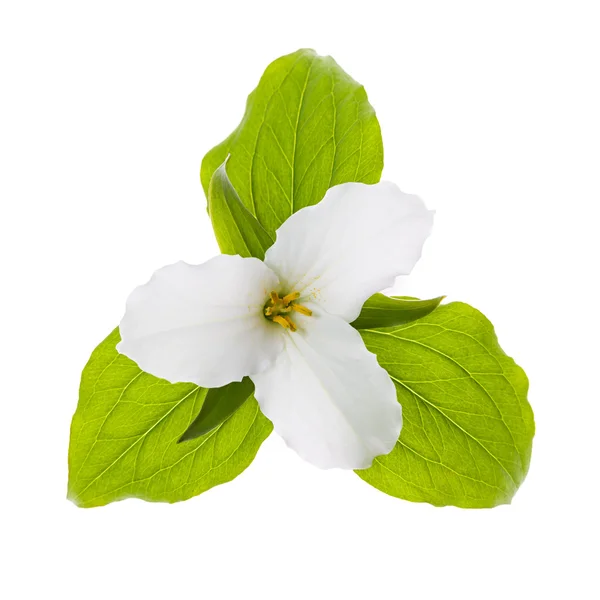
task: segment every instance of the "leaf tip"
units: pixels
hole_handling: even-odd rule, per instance
[[[79,508],[85,508],[85,504],[81,501],[80,497],[77,493],[73,491],[72,487],[69,484],[67,491],[66,499]]]
[[[179,444],[190,440],[191,438],[189,434],[189,430],[186,430],[178,439],[176,443],[177,444]]]

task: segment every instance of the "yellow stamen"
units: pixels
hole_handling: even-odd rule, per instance
[[[297,292],[292,292],[292,293],[285,295],[282,300],[284,305],[287,307],[290,303],[291,302],[299,298],[301,293]]]
[[[291,306],[292,310],[293,310],[299,313],[307,316],[311,316],[312,315],[312,311],[304,306],[296,304],[292,304]]]
[[[297,327],[288,314],[294,311],[307,316],[311,316],[313,311],[301,305],[294,303],[300,297],[300,293],[295,291],[280,297],[277,291],[271,291],[269,298],[264,307],[264,316],[268,319],[293,332],[297,331]]]
[[[297,329],[296,325],[294,323],[289,316],[288,317],[287,315],[283,317],[286,322],[288,323],[289,329],[293,332],[295,332]]]
[[[292,322],[286,317],[284,317],[277,315],[272,318],[272,320],[276,323],[277,323],[286,329],[291,329],[291,326]],[[292,331],[295,331],[295,325]]]

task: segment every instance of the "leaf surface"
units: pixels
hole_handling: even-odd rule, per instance
[[[184,500],[235,478],[252,462],[261,444],[271,432],[272,424],[261,413],[255,400],[251,397],[227,420],[207,434],[187,443],[177,443],[201,409],[207,390],[192,384],[172,384],[141,371],[133,361],[117,353],[115,347],[120,338],[118,327],[95,349],[82,373],[79,402],[72,422],[69,455],[69,498],[81,507],[101,506],[124,498],[135,497],[150,501],[174,502]]]
[[[276,60],[268,66],[256,89],[249,95],[241,123],[227,139],[207,153],[201,165],[201,179],[207,198],[209,183],[215,171],[229,155],[227,172],[242,202],[271,236],[288,217],[299,209],[319,202],[329,187],[349,181],[375,183],[379,181],[383,165],[383,146],[379,124],[363,87],[342,70],[332,58],[320,56],[311,50],[301,50]]]
[[[535,428],[532,410],[527,400],[528,380],[522,369],[501,350],[491,323],[477,310],[466,304],[455,302],[439,307],[426,317],[412,323],[392,328],[360,330],[366,345],[375,354],[394,382],[402,405],[404,422],[399,441],[390,454],[376,458],[371,468],[355,472],[365,481],[388,494],[411,501],[426,502],[439,506],[450,505],[466,508],[480,508],[509,503],[527,474]]]

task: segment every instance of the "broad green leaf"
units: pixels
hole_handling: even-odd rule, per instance
[[[428,300],[417,300],[395,297],[390,297],[377,293],[369,298],[365,303],[358,318],[351,325],[357,329],[368,329],[395,326],[408,323],[426,316],[438,307],[444,296]]]
[[[456,302],[441,306],[424,318],[409,324],[391,328],[360,331],[368,349],[375,353],[395,384],[403,410],[404,424],[398,443],[390,454],[376,458],[371,468],[356,472],[360,477],[375,487],[393,496],[413,501],[430,503],[437,506],[452,505],[465,508],[491,507],[509,503],[528,472],[534,431],[533,413],[527,400],[528,380],[522,369],[501,350],[491,323],[477,310],[466,304]]]
[[[378,183],[383,166],[383,148],[380,129],[375,113],[367,98],[364,88],[343,71],[331,57],[321,57],[311,50],[300,50],[276,60],[267,68],[257,87],[249,96],[242,122],[227,139],[207,153],[202,162],[201,179],[207,198],[209,183],[213,174],[229,155],[227,171],[234,187],[243,203],[270,235],[293,213],[302,208],[319,202],[331,186],[349,181]]]
[[[177,442],[201,409],[207,390],[191,384],[172,384],[141,371],[133,361],[117,353],[115,347],[119,340],[119,332],[116,328],[94,351],[82,374],[79,403],[72,422],[69,455],[69,498],[81,507],[99,506],[129,497],[135,497],[150,501],[176,502],[189,498],[236,477],[252,462],[261,444],[271,432],[273,426],[261,413],[255,400],[250,399],[226,421],[204,436],[183,444]]]
[[[246,376],[241,382],[234,382],[220,388],[208,389],[200,413],[180,438],[179,442],[192,440],[208,433],[220,425],[242,406],[254,394],[254,383]]]
[[[233,187],[227,175],[225,162],[214,173],[208,189],[208,202],[209,212],[216,238],[222,253],[263,259],[267,249],[273,244],[274,240],[242,203],[236,191]]]

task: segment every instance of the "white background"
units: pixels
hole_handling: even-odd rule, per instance
[[[598,419],[598,207],[600,200],[600,19],[596,2],[311,2],[35,2],[3,0],[0,11],[1,358],[2,566],[0,594],[5,599],[248,598],[273,599],[428,598],[598,598]],[[332,56],[366,88],[383,128],[386,156],[385,175],[438,211],[434,233],[404,291],[423,297],[443,293],[475,305],[495,323],[502,345],[528,372],[537,428],[530,474],[511,505],[489,510],[439,509],[386,497],[348,472],[322,472],[302,462],[274,435],[263,445],[253,465],[236,480],[179,505],[157,505],[131,500],[92,510],[79,509],[65,500],[69,423],[76,404],[80,372],[92,350],[120,320],[127,294],[160,266],[181,259],[198,263],[217,253],[198,178],[201,156],[237,126],[247,96],[270,60],[307,45]]]

